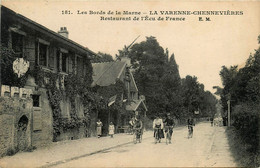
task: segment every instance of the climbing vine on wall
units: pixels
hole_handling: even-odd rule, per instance
[[[78,128],[82,125],[90,125],[90,117],[89,113],[98,111],[101,109],[106,109],[109,98],[117,94],[117,100],[111,109],[123,111],[125,109],[122,105],[121,97],[122,93],[126,94],[124,83],[118,80],[116,83],[107,87],[97,87],[93,88],[90,86],[92,82],[92,74],[93,70],[90,61],[86,61],[84,64],[86,65],[85,74],[83,75],[70,74],[65,77],[64,83],[65,87],[62,87],[61,81],[62,75],[59,73],[54,73],[50,71],[42,69],[40,66],[30,66],[30,68],[26,74],[19,79],[12,69],[12,64],[15,59],[14,52],[10,49],[1,45],[1,66],[2,74],[4,74],[4,78],[2,75],[2,84],[20,87],[24,87],[29,75],[34,77],[36,84],[40,87],[44,87],[47,89],[47,93],[52,110],[53,116],[53,133],[54,141],[56,141],[57,136],[62,132],[60,131],[74,128]],[[71,103],[70,119],[62,117],[61,104],[63,97],[68,97]],[[79,118],[76,107],[76,100],[78,96],[84,107],[84,118]]]
[[[0,52],[1,56],[0,59],[1,65],[0,63],[1,71],[1,75],[2,73],[1,79],[1,83],[7,85],[20,87],[24,87],[25,84],[27,80],[28,76],[28,72],[24,75],[19,78],[18,79],[18,75],[14,73],[13,68],[13,63],[16,58],[17,58],[13,50],[3,45],[0,45]]]
[[[125,105],[122,101],[122,97],[123,99],[127,97],[127,91],[124,83],[118,79],[114,84],[108,86],[104,86],[102,87],[96,86],[95,89],[98,94],[103,96],[104,101],[106,105],[109,103],[109,98],[111,98],[113,96],[117,95],[117,97],[115,103],[110,107],[109,108],[114,111],[120,111],[121,113],[125,113]]]
[[[95,93],[91,91],[90,85],[92,81],[92,67],[87,67],[88,72],[84,75],[69,74],[65,76],[64,83],[64,88],[60,81],[61,81],[62,75],[58,73],[49,72],[44,70],[40,67],[36,66],[30,74],[34,77],[37,85],[42,87],[45,86],[46,88],[53,114],[53,128],[54,142],[57,136],[62,130],[66,130],[74,128],[78,128],[82,125],[89,125],[90,119],[88,114],[84,111],[84,118],[80,118],[77,111],[76,106],[76,100],[78,96],[83,104],[84,109],[92,107],[89,107],[89,102],[94,102],[97,97]],[[71,103],[70,119],[62,117],[60,104],[64,96],[69,99]],[[48,82],[47,82],[43,79],[48,79]],[[90,66],[92,64],[86,64]]]

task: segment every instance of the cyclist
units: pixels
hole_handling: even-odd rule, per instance
[[[171,118],[170,113],[167,113],[167,117],[164,122],[165,124],[165,132],[166,134],[169,130],[170,135],[169,139],[169,143],[171,143],[171,139],[173,131],[173,128],[175,124],[173,119]]]
[[[193,134],[193,126],[195,126],[194,120],[190,117],[189,118],[187,121],[189,133],[188,136],[188,138],[192,138]]]
[[[140,139],[141,138],[143,125],[142,122],[139,117],[137,117],[134,123],[134,127],[133,128],[135,132],[136,139],[140,141],[138,142],[141,142]]]
[[[160,119],[159,115],[157,115],[153,122],[154,136],[156,139],[155,135],[156,137],[156,131],[158,131],[158,134],[159,142],[160,144],[161,138],[164,138],[163,127],[163,122],[161,118]],[[157,143],[157,140],[156,141]]]

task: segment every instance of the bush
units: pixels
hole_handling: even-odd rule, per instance
[[[228,127],[228,129],[226,131],[228,137],[230,149],[232,153],[232,154],[236,161],[238,165],[236,166],[241,167],[259,167],[260,165],[259,159],[260,159],[259,155],[248,152],[247,148],[248,146],[242,139],[240,135],[237,130],[233,127]]]
[[[9,148],[6,153],[7,156],[12,156],[18,152],[19,150],[17,147],[15,148]]]
[[[258,152],[259,146],[259,117],[260,105],[253,104],[242,104],[236,106],[232,115],[234,122],[233,124],[236,129],[244,142],[244,143],[248,145],[247,150],[252,153],[254,153]]]
[[[29,147],[24,151],[28,152],[32,152],[36,149],[38,149],[34,146],[31,146]]]

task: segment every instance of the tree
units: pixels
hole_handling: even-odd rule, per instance
[[[102,53],[103,52],[98,52],[98,54],[93,56],[92,60],[90,61],[93,63],[110,62],[114,61],[113,58],[110,54]]]
[[[222,80],[222,84],[224,87],[221,94],[221,100],[223,108],[224,109],[223,112],[227,111],[228,109],[227,101],[231,98],[230,97],[234,100],[236,99],[236,94],[235,90],[236,84],[235,86],[236,81],[236,77],[238,72],[238,66],[230,66],[228,69],[226,66],[222,66],[222,68],[220,72],[221,80]],[[225,116],[227,114],[221,114]],[[231,104],[234,105],[234,102]]]
[[[245,67],[238,69],[237,70],[237,66],[231,66],[230,68],[222,67],[220,74],[222,81],[224,87],[221,93],[221,101],[225,111],[227,108],[226,101],[227,103],[227,95],[229,94],[231,98],[231,117],[233,121],[233,125],[236,129],[235,132],[237,133],[235,138],[241,140],[238,145],[243,145],[243,147],[239,149],[248,156],[248,165],[242,165],[248,167],[260,167],[259,158],[255,157],[259,155],[259,129],[260,91],[260,46],[253,55],[251,53],[246,63]],[[258,36],[258,42],[260,45],[260,36]]]
[[[177,118],[182,119],[194,113],[195,110],[202,109],[204,116],[209,116],[209,111],[214,112],[215,103],[216,103],[214,95],[208,93],[206,94],[204,90],[204,85],[199,83],[196,77],[187,76],[184,80],[180,78],[179,69],[177,63],[176,63],[174,54],[173,53],[168,61],[168,51],[166,48],[166,53],[164,50],[159,44],[155,37],[150,37],[146,37],[146,41],[139,43],[135,44],[127,50],[119,50],[119,55],[117,55],[118,60],[123,57],[127,57],[131,59],[132,68],[134,77],[138,88],[141,95],[145,95],[148,109],[148,117],[153,117],[154,115],[159,113],[164,114],[167,112],[169,112],[176,116]]]
[[[160,46],[155,37],[146,37],[146,41],[139,43],[134,44],[128,51],[126,54],[123,50],[119,50],[119,55],[116,57],[121,58],[127,56],[131,59],[132,68],[134,77],[140,93],[141,94],[146,96],[147,104],[150,113],[148,115],[152,116],[156,113],[165,113],[165,109],[169,108],[169,100],[166,94],[161,94],[165,92],[165,86],[162,81],[162,79],[166,79],[163,81],[167,82],[168,78],[165,74],[169,74],[166,56],[164,49]]]

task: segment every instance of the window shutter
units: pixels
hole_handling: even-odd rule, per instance
[[[73,73],[73,58],[71,54],[70,54],[68,58],[69,66],[69,71],[67,72],[72,73]]]
[[[39,43],[37,40],[35,43],[35,64],[38,65],[39,65]]]
[[[66,54],[66,71],[64,71],[68,73],[69,71],[69,54]]]
[[[48,63],[50,68],[53,69],[54,69],[55,64],[54,63],[55,51],[53,47],[49,47],[49,58]]]
[[[58,50],[56,50],[56,63],[57,67],[55,68],[57,68],[57,72],[60,72],[61,71],[60,60],[61,59],[60,55],[60,51]]]

